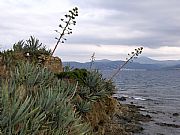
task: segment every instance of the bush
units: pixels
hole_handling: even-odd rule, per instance
[[[62,78],[68,79],[72,79],[79,82],[80,86],[80,87],[77,92],[83,99],[96,100],[100,98],[102,98],[108,95],[112,95],[115,91],[115,87],[112,82],[112,81],[104,79],[100,73],[96,70],[90,71],[85,70],[87,69],[74,69],[74,70],[66,72],[63,72],[55,75],[60,79],[64,79]]]
[[[79,84],[83,85],[84,84],[84,80],[87,76],[89,73],[90,72],[85,69],[77,69],[77,68],[73,70],[72,71],[62,72],[58,74],[55,75],[59,78],[57,79],[71,79],[79,82]]]

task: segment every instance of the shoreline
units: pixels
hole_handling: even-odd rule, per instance
[[[156,134],[167,135],[165,134],[170,134],[179,135],[180,132],[179,131],[180,125],[178,121],[178,119],[180,116],[179,112],[177,109],[176,111],[174,110],[167,112],[165,110],[161,110],[157,109],[158,107],[159,106],[153,107],[152,104],[155,104],[156,106],[156,102],[153,100],[142,100],[133,98],[121,97],[120,98],[116,97],[122,104],[127,105],[132,104],[138,108],[140,113],[146,116],[148,116],[152,117],[149,122],[141,122],[141,126],[145,129],[140,132],[136,134],[138,135]],[[158,103],[157,105],[159,105]]]
[[[144,108],[141,106],[139,106],[131,104],[123,104],[121,103],[116,99],[117,100],[119,104],[117,106],[116,111],[114,115],[110,121],[111,122],[106,125],[107,127],[105,133],[105,135],[131,135],[136,133],[140,133],[144,130],[141,123],[148,122],[152,120],[152,117],[149,115],[145,115],[140,112],[142,110],[139,108]]]

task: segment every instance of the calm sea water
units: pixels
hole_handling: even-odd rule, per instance
[[[174,112],[180,114],[180,70],[169,70],[167,71],[122,71],[114,80],[116,84],[118,90],[116,94],[114,96],[120,97],[124,96],[128,97],[126,101],[123,103],[128,103],[132,102],[137,105],[139,105],[145,107],[142,111],[142,113],[151,115],[153,117],[153,121],[147,123],[143,123],[143,126],[145,130],[140,134],[149,135],[180,135],[180,128],[177,128],[169,126],[160,126],[155,123],[164,123],[171,124],[180,125],[180,116],[173,116]],[[104,77],[108,78],[112,71],[103,71]]]

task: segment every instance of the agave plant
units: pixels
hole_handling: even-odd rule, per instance
[[[30,38],[28,40],[24,41],[22,40],[18,42],[13,45],[13,51],[19,53],[28,53],[30,57],[35,59],[36,58],[40,55],[42,54],[46,55],[50,55],[51,51],[45,48],[47,47],[41,43],[40,42],[38,39],[32,36],[30,36]]]
[[[13,50],[16,52],[24,52],[24,48],[23,50],[24,45],[24,41],[22,40],[20,41],[19,41],[13,45]]]
[[[112,81],[107,80],[103,78],[101,73],[98,72],[98,70],[94,70],[88,71],[84,69],[75,69],[73,70],[68,72],[64,72],[56,75],[59,79],[67,78],[72,79],[79,82],[79,86],[77,92],[77,93],[82,99],[90,101],[95,101],[100,98],[104,97],[108,95],[112,95],[115,91],[115,87]]]
[[[93,97],[91,98],[95,98],[95,99],[99,97],[99,98],[101,97],[105,97],[107,94],[105,84],[105,80],[102,76],[102,74],[101,74],[96,70],[94,70],[90,72],[87,76],[84,81],[84,85],[90,88],[90,91]]]
[[[91,103],[85,100],[82,100],[76,103],[76,108],[79,114],[83,114],[89,112],[91,109]]]
[[[17,95],[15,91],[17,86],[12,82],[5,82],[7,83],[3,83],[1,90],[1,104],[0,102],[1,108],[0,122],[1,132],[4,134],[24,134],[28,133],[26,123],[31,116],[32,115],[36,112],[38,108],[33,108],[33,104],[34,100],[33,100],[32,96],[28,96],[23,100]]]
[[[10,79],[3,80],[1,85],[0,92],[0,130],[2,134],[17,135],[40,135],[74,135],[84,135],[89,133],[90,129],[89,125],[83,122],[75,110],[74,106],[71,102],[72,93],[76,90],[74,86],[61,80],[55,79],[52,81],[53,74],[44,68],[41,69],[39,66],[26,63],[20,63],[12,74]],[[24,91],[25,95],[24,93],[22,97],[21,91]],[[33,89],[34,87],[34,92],[28,92]]]
[[[25,52],[28,52],[32,55],[36,54],[34,55],[43,54],[50,55],[50,50],[46,50],[46,47],[42,45],[43,44],[39,42],[39,40],[32,36],[30,36],[30,39],[26,40],[26,41],[23,48]]]
[[[13,54],[14,54],[12,50],[6,50],[8,51],[4,51],[2,54],[2,62],[6,67],[7,68],[9,69],[13,63]]]

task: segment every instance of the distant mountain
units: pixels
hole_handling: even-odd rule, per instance
[[[98,62],[100,61],[96,62],[98,61],[94,62],[93,67],[93,68],[101,70],[111,70],[119,68],[119,66],[123,64],[125,62],[123,61],[110,61],[100,62],[102,61]],[[125,69],[134,69],[149,70],[156,70],[161,68],[161,66],[153,64],[144,64],[136,63],[132,62],[134,63],[128,63],[125,67]],[[84,63],[74,62],[63,62],[64,67],[65,66],[69,66],[73,68],[86,68],[86,69],[90,68],[90,64],[92,63],[88,62]]]
[[[162,68],[165,70],[180,70],[180,64],[178,64],[178,65],[166,67]]]
[[[96,60],[96,62],[110,62],[112,61],[107,59],[104,59],[100,60]]]
[[[125,67],[125,69],[129,69],[132,70],[136,69],[137,70],[158,70],[162,69],[167,70],[176,69],[180,69],[180,60],[172,60],[160,61],[151,59],[147,57],[139,57],[139,58],[134,60],[132,63],[128,63]],[[101,70],[111,70],[119,68],[119,66],[123,64],[125,62],[123,61],[113,61],[105,59],[101,59],[103,60],[96,60],[93,65],[93,68]],[[90,68],[91,63],[89,62],[84,63],[74,62],[63,62],[64,67],[65,66],[69,66],[73,68],[86,68],[86,69]]]
[[[160,62],[161,61],[154,60],[150,58],[146,57],[140,57],[136,59],[134,59],[134,63],[135,62],[142,64],[156,64]]]
[[[133,61],[141,64],[155,64],[159,65],[163,67],[174,66],[180,64],[180,60],[166,60],[162,61],[154,60],[150,58],[146,57],[140,57],[136,59]]]

